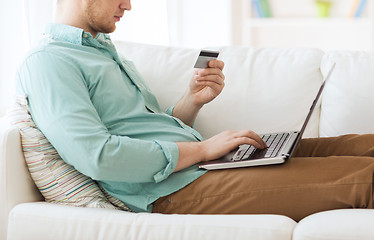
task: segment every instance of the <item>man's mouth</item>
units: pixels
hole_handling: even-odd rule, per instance
[[[123,16],[115,16],[113,17],[117,20],[115,21],[120,21],[122,17]]]

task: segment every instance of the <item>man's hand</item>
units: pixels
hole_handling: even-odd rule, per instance
[[[211,101],[217,97],[222,91],[224,87],[224,81],[225,77],[222,71],[224,67],[224,63],[219,60],[213,60],[209,62],[209,68],[201,69],[195,69],[194,76],[191,80],[188,91],[183,97],[176,105],[172,115],[182,120],[186,125],[192,126],[196,118],[199,111],[203,105]]]
[[[179,159],[176,167],[174,172],[178,171],[203,161],[209,161],[217,159],[221,157],[230,152],[238,147],[243,144],[251,144],[255,147],[260,149],[267,148],[266,143],[262,139],[262,138],[252,131],[246,130],[242,131],[225,131],[206,140],[202,142],[176,142],[179,150]]]
[[[203,146],[202,150],[202,154],[205,158],[201,161],[208,161],[217,159],[225,155],[235,149],[241,145],[245,144],[252,145],[257,148],[262,149],[267,147],[266,144],[260,136],[254,132],[249,130],[244,130],[242,131],[225,131],[206,140],[202,142]]]
[[[201,69],[196,69],[193,78],[190,83],[190,88],[188,93],[193,100],[196,105],[201,107],[205,104],[211,101],[217,97],[222,91],[224,87],[225,83],[224,84],[225,77],[222,71],[224,67],[224,62],[217,60],[213,60],[209,62],[209,68]]]

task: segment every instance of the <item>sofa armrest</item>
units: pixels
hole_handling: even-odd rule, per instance
[[[0,193],[0,239],[5,239],[6,234],[8,214],[15,205],[26,202],[39,201],[43,200],[43,198],[32,180],[24,159],[20,139],[20,134],[17,128],[9,124],[8,118],[1,118],[0,121]]]
[[[8,240],[26,239],[30,240],[35,239],[52,239],[56,240],[63,239],[78,239],[80,240],[109,239],[113,240],[120,239],[197,239],[274,239],[280,240],[285,239],[291,239],[293,230],[296,224],[293,220],[287,217],[278,215],[169,215],[149,213],[130,213],[117,210],[90,208],[85,208],[57,205],[44,202],[32,203],[21,204],[15,207],[10,213],[9,222]]]

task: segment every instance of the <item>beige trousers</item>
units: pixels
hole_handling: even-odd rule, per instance
[[[293,158],[289,159],[286,164],[210,171],[192,183],[180,190],[168,196],[158,199],[154,204],[153,212],[162,213],[195,214],[280,214],[288,216],[297,221],[313,213],[327,210],[347,208],[373,208],[374,141],[374,135],[348,135],[334,138],[326,138],[306,139],[302,140]]]

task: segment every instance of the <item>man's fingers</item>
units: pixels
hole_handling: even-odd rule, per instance
[[[217,76],[211,75],[205,77],[203,78],[197,77],[194,79],[198,82],[196,83],[200,85],[208,84],[209,82],[213,84],[217,84],[221,86],[224,85],[224,79],[221,78]]]
[[[220,84],[214,83],[216,82],[206,81],[200,81],[195,85],[200,88],[196,91],[199,91],[204,88],[207,87],[211,89],[212,89],[213,93],[218,94],[223,90],[225,84],[224,83]]]
[[[241,140],[246,143],[242,143],[245,144],[251,144],[258,148],[263,149],[261,148],[266,148],[267,146],[266,144],[260,136],[254,132],[250,130],[243,130],[237,132],[237,138],[241,138]],[[252,143],[255,142],[255,144]]]
[[[220,68],[218,69],[223,70],[224,66],[224,62],[220,60],[210,60],[208,64],[210,68]]]
[[[240,140],[240,145],[246,144],[251,145],[252,145],[256,148],[261,149],[267,148],[263,144],[258,142],[257,140],[250,138],[244,137],[238,138],[239,142]]]
[[[214,76],[216,75],[223,79],[225,79],[225,76],[221,70],[216,68],[204,68],[206,69],[201,69],[197,70],[197,71],[195,75],[198,77],[203,78],[207,76]]]

